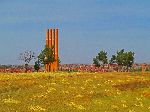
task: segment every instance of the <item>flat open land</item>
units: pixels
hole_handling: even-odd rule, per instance
[[[15,73],[0,73],[0,112],[45,112],[102,112],[150,112],[150,73],[143,73],[145,74],[137,73],[77,73],[79,72],[73,73],[58,72],[54,73],[19,73],[21,74]]]

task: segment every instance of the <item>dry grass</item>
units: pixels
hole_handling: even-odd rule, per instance
[[[41,73],[19,74],[6,74],[0,73],[0,111],[5,112],[17,112],[15,111],[24,112],[43,112],[41,111],[50,112],[92,112],[150,112],[150,73],[141,74],[139,73],[70,73],[58,72],[56,73]]]

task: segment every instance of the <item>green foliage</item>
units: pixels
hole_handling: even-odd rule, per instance
[[[97,58],[93,58],[93,63],[96,67],[100,67],[100,64],[98,58],[96,57]]]
[[[131,52],[126,52],[125,55],[125,60],[124,65],[128,67],[132,67],[132,66],[134,62],[134,53],[130,51]]]
[[[105,66],[103,65],[108,64],[107,53],[108,52],[102,51],[101,51],[97,54],[99,55],[95,57],[97,58],[93,58],[93,64],[95,64],[95,66],[99,67],[101,65]]]
[[[40,64],[39,61],[40,60],[36,61],[34,65],[34,69],[38,72],[40,68]]]
[[[123,48],[121,51],[117,52],[116,61],[118,64],[119,65],[130,67],[133,65],[134,61],[134,52],[128,51],[130,52],[125,52]]]
[[[125,56],[124,49],[123,49],[119,51],[117,51],[116,60],[116,61],[118,65],[122,65],[123,67],[125,60]]]
[[[136,53],[129,51],[130,52],[125,52],[123,48],[122,50],[118,51],[117,51],[116,55],[112,55],[111,59],[109,60],[109,64],[118,64],[119,68],[121,67],[121,70],[123,67],[126,68],[126,70],[127,70],[132,67],[132,66],[134,62],[134,54]],[[93,65],[94,63],[96,67],[100,67],[101,65],[105,66],[103,65],[108,64],[107,52],[103,51],[101,51],[97,54],[99,55],[95,57],[97,58],[93,58]]]
[[[114,55],[112,55],[112,57],[109,62],[109,64],[113,64],[116,63],[116,56]]]
[[[125,52],[123,48],[122,50],[116,52],[118,53],[116,55],[112,55],[112,57],[110,61],[110,64],[116,63],[120,66],[124,66],[128,69],[127,70],[131,67],[132,67],[132,66],[134,62],[134,52],[128,51],[130,52]]]
[[[47,47],[45,47],[44,50],[42,50],[38,57],[39,60],[41,64],[45,64],[44,65],[49,63],[53,63],[55,61],[54,52],[53,53],[54,46],[52,49]]]

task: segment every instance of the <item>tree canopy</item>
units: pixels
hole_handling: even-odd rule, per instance
[[[93,65],[94,63],[96,67],[100,67],[101,65],[104,66],[106,64],[108,64],[107,53],[108,52],[106,52],[102,50],[101,50],[96,57],[97,58],[93,58]]]
[[[117,51],[116,55],[112,55],[112,58],[110,60],[110,64],[114,64],[115,63],[119,65],[120,66],[124,66],[128,69],[127,70],[131,67],[132,67],[132,66],[134,62],[134,54],[136,53],[129,51],[130,52],[125,52],[125,50],[123,49],[119,51]]]
[[[126,67],[127,70],[132,67],[132,66],[134,62],[134,54],[136,53],[129,51],[130,52],[125,52],[125,50],[123,49],[119,50],[121,51],[117,51],[117,52],[114,56],[113,54],[110,60],[109,59],[109,64],[116,64],[120,67],[123,68],[121,67]],[[101,50],[95,58],[93,58],[93,65],[94,63],[96,67],[100,67],[102,64],[103,68],[105,64],[108,64],[108,61],[107,52],[106,52],[102,50]]]
[[[44,65],[49,63],[53,63],[55,61],[54,52],[53,51],[54,47],[51,48],[45,47],[41,52],[38,57],[39,60],[41,64],[45,64]]]

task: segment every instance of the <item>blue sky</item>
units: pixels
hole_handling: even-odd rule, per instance
[[[23,63],[18,60],[18,54],[26,50],[32,50],[37,54],[41,51],[45,44],[45,37],[46,29],[51,28],[59,28],[59,52],[60,58],[62,63],[92,63],[92,60],[97,54],[100,50],[107,50],[109,57],[117,51],[123,48],[128,51],[130,50],[135,52],[135,61],[140,63],[145,62],[150,63],[150,44],[149,46],[150,38],[150,0],[0,0],[0,64],[18,64]]]

